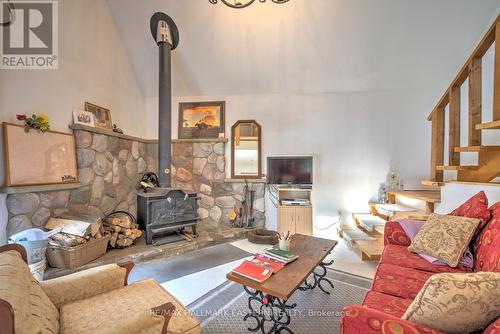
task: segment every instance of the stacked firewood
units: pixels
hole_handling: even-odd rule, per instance
[[[105,233],[111,233],[111,238],[109,244],[114,248],[122,248],[130,246],[133,244],[134,240],[138,238],[142,235],[142,231],[139,229],[139,225],[133,221],[129,216],[125,215],[119,215],[121,216],[104,218],[103,221],[103,226]]]
[[[74,218],[69,219],[51,218],[46,225],[45,228],[50,230],[59,229],[61,232],[51,236],[50,235],[49,242],[52,246],[61,247],[72,247],[84,244],[91,240],[101,238],[106,234],[99,219],[94,219],[92,223],[79,220],[75,220]]]

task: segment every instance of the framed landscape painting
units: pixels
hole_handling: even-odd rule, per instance
[[[43,132],[32,130],[25,133],[23,125],[19,125],[7,123],[3,123],[4,152],[6,164],[6,186],[25,186],[59,184],[78,183],[78,178],[76,149],[74,136],[70,134],[52,131]]]
[[[224,133],[225,115],[225,101],[217,101],[215,102],[199,102],[179,103],[179,115],[178,138],[181,139],[215,139],[219,138],[221,133]]]

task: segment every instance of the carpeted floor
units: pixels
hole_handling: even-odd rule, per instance
[[[318,289],[310,291],[296,291],[289,302],[297,303],[297,307],[293,310],[293,314],[290,329],[298,334],[318,334],[337,333],[342,310],[344,306],[351,304],[360,304],[371,283],[371,280],[345,273],[329,270],[327,275],[335,285],[331,295],[327,295]],[[202,322],[202,333],[213,334],[229,334],[248,333],[248,327],[255,327],[255,320],[248,320],[246,324],[243,319],[248,309],[248,301],[247,294],[240,285],[228,281],[205,295],[187,307]]]

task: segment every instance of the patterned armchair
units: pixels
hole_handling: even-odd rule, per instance
[[[26,253],[23,247],[14,244],[0,247],[0,334],[63,333],[68,334],[79,333],[128,334],[137,333],[146,334],[187,333],[191,334],[200,333],[200,326],[198,321],[190,315],[180,303],[153,280],[144,280],[127,285],[128,275],[133,266],[132,262],[121,265],[112,264],[90,269],[59,278],[38,283],[32,276],[26,263]]]

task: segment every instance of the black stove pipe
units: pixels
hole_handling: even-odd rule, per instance
[[[171,130],[172,98],[171,75],[171,53],[177,46],[179,42],[179,35],[178,30],[173,20],[165,13],[157,12],[151,17],[150,24],[151,32],[159,48],[159,106],[158,155],[159,181],[160,187],[171,188]]]

